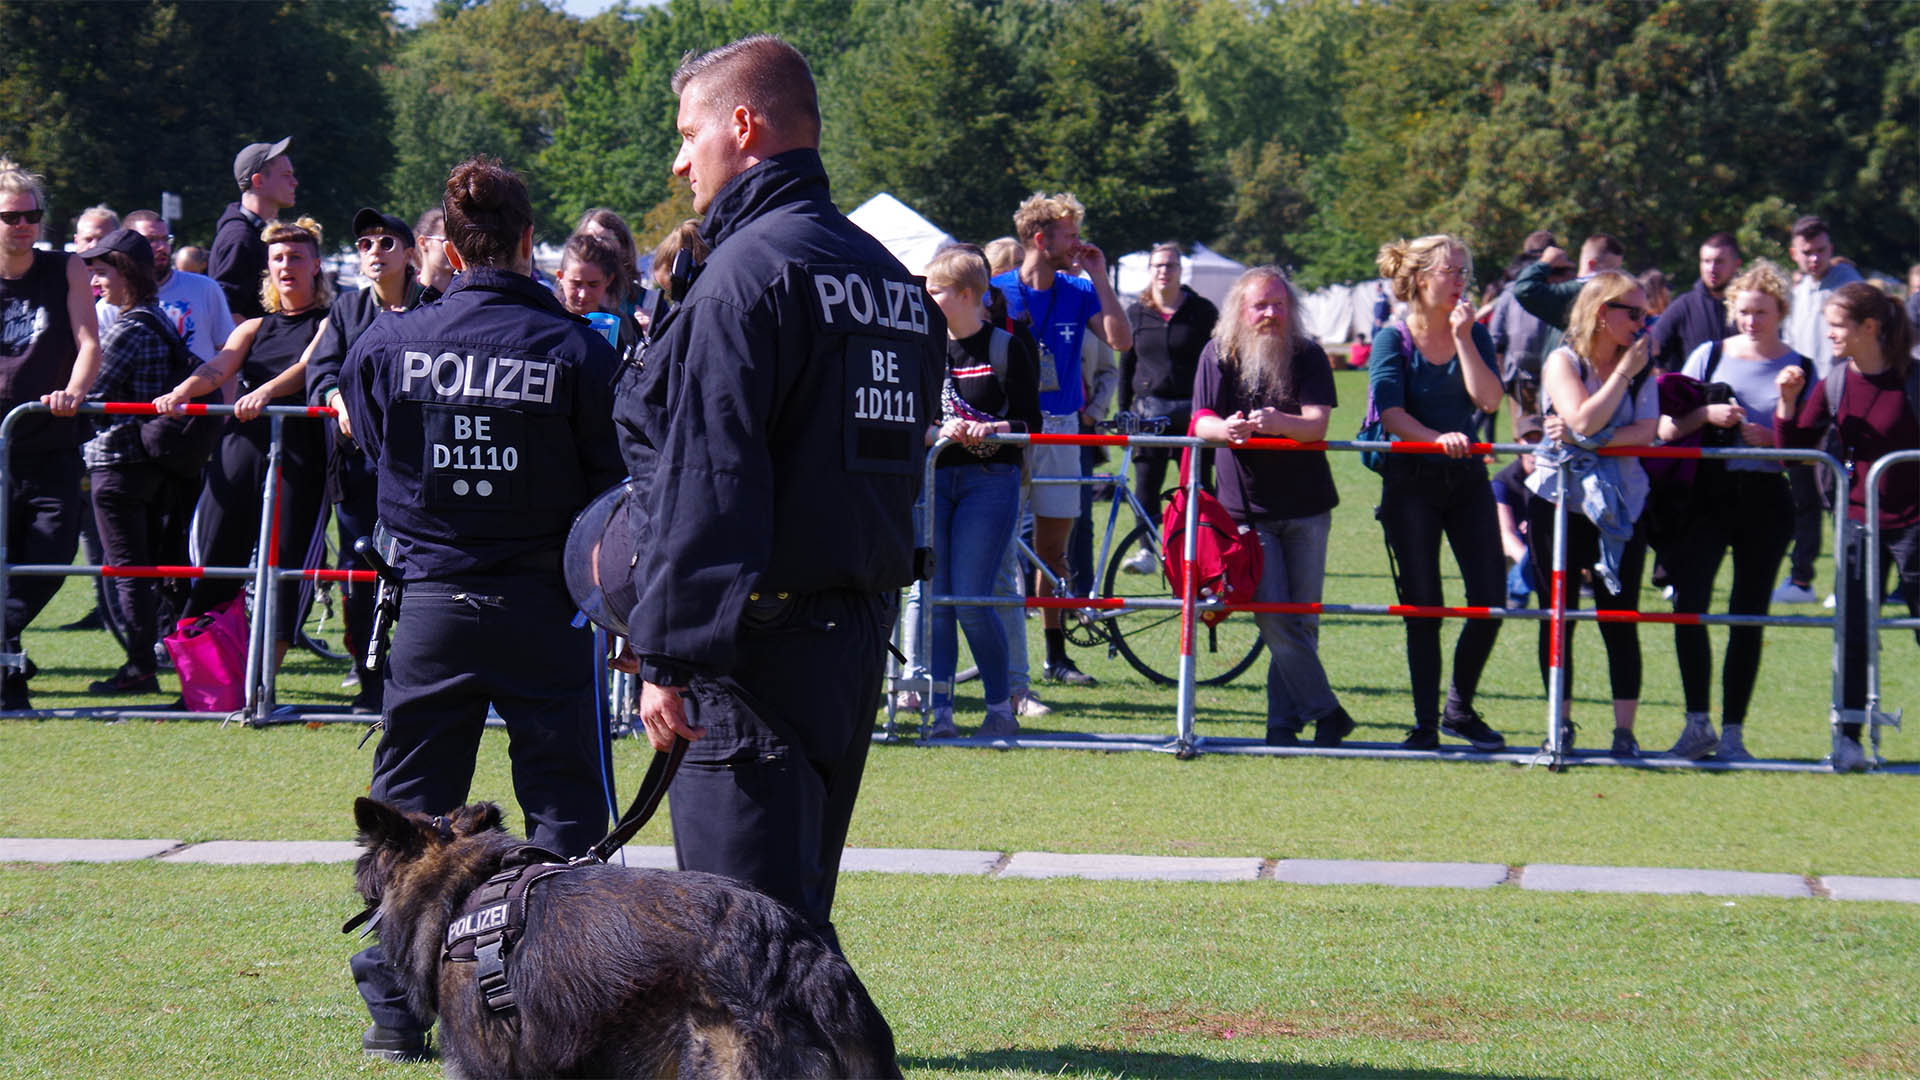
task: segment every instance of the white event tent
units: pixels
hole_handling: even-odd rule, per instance
[[[847,215],[850,220],[878,240],[912,273],[921,273],[940,246],[953,241],[953,237],[892,195],[881,191]]]
[[[1244,264],[1226,257],[1196,243],[1183,261],[1182,282],[1218,306],[1233,283],[1246,268]],[[1149,252],[1141,251],[1123,255],[1119,261],[1119,278],[1117,290],[1125,299],[1135,297],[1146,288],[1149,278]]]

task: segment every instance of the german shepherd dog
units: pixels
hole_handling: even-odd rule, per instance
[[[524,844],[501,829],[500,810],[490,802],[466,806],[439,820],[362,797],[354,805],[363,853],[355,865],[357,890],[378,913],[377,929],[384,953],[401,977],[416,1016],[440,1019],[443,1065],[450,1076],[727,1077],[899,1077],[891,1030],[851,967],[789,908],[730,879],[708,874],[587,865],[548,877],[535,886],[527,904],[525,930],[506,967],[517,1010],[504,1014],[488,1010],[472,963],[442,963],[442,945],[466,895],[501,870],[504,857]]]

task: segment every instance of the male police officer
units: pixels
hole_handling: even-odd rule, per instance
[[[571,520],[595,494],[623,477],[611,419],[611,386],[619,360],[605,340],[531,279],[532,212],[524,183],[496,161],[482,156],[455,167],[445,186],[447,238],[460,278],[438,304],[380,316],[350,348],[339,383],[359,441],[377,471],[379,516],[395,540],[392,562],[406,582],[387,666],[384,734],[376,753],[371,796],[408,810],[439,814],[465,803],[489,703],[509,727],[516,792],[532,842],[569,856],[582,853],[604,834],[608,817],[594,699],[595,657],[589,633],[569,626],[575,609],[562,578],[560,554]],[[423,1051],[425,1022],[413,1016],[376,948],[354,957],[354,973],[375,1021],[362,1046],[377,1057],[411,1058]]]
[[[654,745],[665,750],[677,735],[694,741],[671,789],[672,823],[680,865],[736,877],[793,906],[833,941],[830,914],[840,857],[869,745],[897,592],[916,572],[912,515],[944,358],[944,322],[919,281],[832,205],[818,149],[819,115],[811,72],[799,52],[777,38],[756,35],[690,59],[674,75],[681,146],[673,171],[688,178],[711,255],[684,299],[656,328],[642,366],[624,371],[615,414],[642,511],[629,642],[642,680],[638,712]]]

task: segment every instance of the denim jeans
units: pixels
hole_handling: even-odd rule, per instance
[[[1259,614],[1255,617],[1270,654],[1268,669],[1268,727],[1298,729],[1306,722],[1320,720],[1340,708],[1317,654],[1317,615]],[[1261,546],[1264,564],[1256,601],[1318,603],[1322,597],[1331,513],[1322,513],[1311,517],[1258,522],[1254,524]]]
[[[991,594],[1019,512],[1019,469],[1009,464],[982,463],[937,468],[934,496],[934,546],[937,553],[932,595],[984,596]],[[982,681],[984,697],[989,705],[1009,700],[1007,640],[1004,629],[994,607],[941,605],[934,608],[931,648],[932,675],[936,682],[951,680],[957,665],[958,643],[956,626],[965,632]],[[951,705],[951,695],[934,692],[935,706]]]
[[[1028,654],[1028,609],[1021,606],[1007,605],[993,608],[1003,627],[1007,647],[1009,694],[1027,692],[1031,685]],[[921,582],[915,581],[907,590],[900,623],[901,648],[908,660],[899,673],[904,679],[925,679],[928,675],[927,644],[921,640]],[[1015,539],[1017,532],[1006,544],[991,594],[996,597],[1019,600],[1026,598],[1030,575]],[[1023,506],[1024,532],[1031,534],[1032,516]]]

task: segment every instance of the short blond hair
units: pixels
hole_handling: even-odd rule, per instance
[[[1471,253],[1464,241],[1450,234],[1433,234],[1410,240],[1398,239],[1381,246],[1376,261],[1381,276],[1389,281],[1392,294],[1401,301],[1411,302],[1417,294],[1417,274],[1436,267],[1447,252],[1457,251],[1461,254],[1466,272],[1466,284],[1471,285],[1473,275]]]
[[[939,248],[926,266],[925,275],[928,285],[938,285],[984,297],[989,283],[989,269],[987,261],[980,249],[970,244],[952,243]]]
[[[1011,236],[1004,236],[988,242],[983,249],[991,274],[998,274],[1018,266],[1024,258],[1024,248],[1019,240]]]
[[[1064,192],[1052,194],[1036,192],[1020,204],[1013,217],[1015,237],[1023,246],[1035,235],[1062,221],[1085,222],[1085,208],[1073,194]]]
[[[261,232],[261,242],[269,247],[278,244],[305,243],[311,247],[316,269],[315,304],[320,307],[326,307],[332,301],[332,287],[322,260],[322,227],[310,217],[303,217],[292,223],[271,220]],[[263,307],[270,313],[283,313],[286,309],[285,302],[271,274],[263,271],[260,294]]]
[[[1564,342],[1581,358],[1591,360],[1594,354],[1594,346],[1600,332],[1603,313],[1607,305],[1642,287],[1635,278],[1619,270],[1605,270],[1597,273],[1588,279],[1575,300],[1570,313]]]
[[[1777,265],[1768,260],[1760,259],[1744,270],[1729,283],[1724,292],[1724,302],[1730,322],[1735,316],[1735,298],[1739,292],[1757,292],[1773,297],[1777,303],[1780,316],[1784,321],[1791,308],[1791,288],[1788,278]]]
[[[37,208],[45,211],[46,203],[43,177],[27,170],[8,157],[0,156],[0,192],[16,194],[33,194]]]

